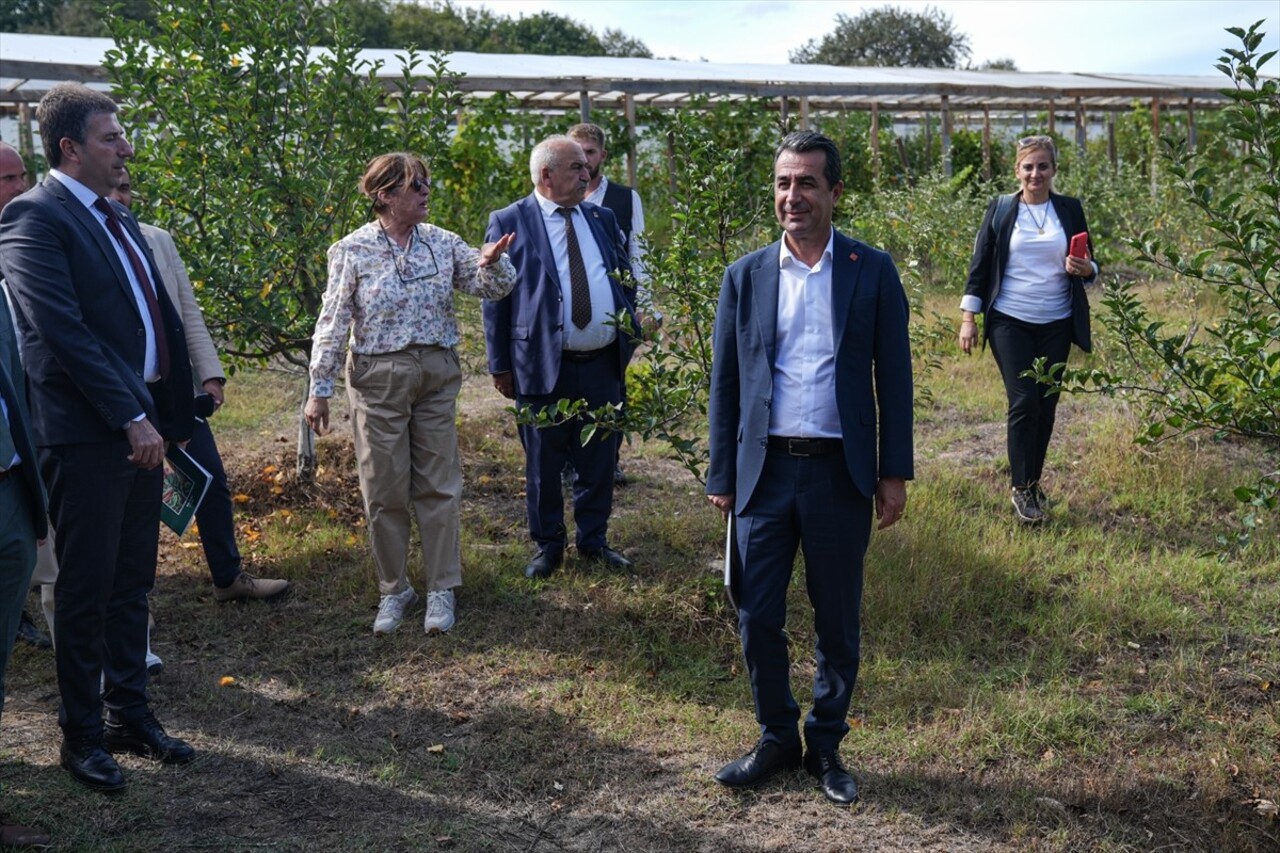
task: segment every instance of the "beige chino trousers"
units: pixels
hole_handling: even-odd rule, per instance
[[[380,595],[398,594],[410,586],[407,574],[411,505],[422,541],[426,591],[448,590],[461,585],[459,528],[462,479],[456,432],[456,401],[461,385],[461,370],[455,350],[436,346],[415,346],[403,351],[379,355],[348,355],[346,373],[359,480],[364,500]]]

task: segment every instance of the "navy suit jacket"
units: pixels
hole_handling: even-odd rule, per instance
[[[908,328],[908,302],[890,255],[836,232],[833,245],[832,308],[835,355],[835,391],[847,466],[854,485],[863,496],[873,498],[879,478],[913,478],[913,386]],[[707,494],[735,494],[735,512],[743,512],[758,489],[767,487],[759,481],[766,455],[776,347],[780,243],[775,243],[738,260],[726,270],[718,305],[713,343],[713,364],[709,416],[710,461],[706,487]]]
[[[1016,200],[1009,204],[1000,222],[992,222],[998,211],[1000,196],[990,202],[977,234],[965,291],[965,295],[975,295],[982,299],[984,313],[997,296],[1009,255],[1011,234],[1017,218],[1018,206]],[[1085,352],[1091,351],[1091,334],[1089,305],[1084,285],[1096,276],[1086,279],[1070,275],[1072,311],[1072,341]],[[1071,235],[1089,231],[1081,203],[1077,198],[1050,193],[1050,201],[1064,229],[1064,240],[1069,243]],[[1094,251],[1090,232],[1089,251],[1092,258]],[[984,336],[990,327],[984,324]]]
[[[26,401],[25,380],[14,337],[12,320],[4,296],[0,292],[0,395],[8,409],[8,421],[12,438],[21,461],[14,474],[20,478],[28,497],[37,539],[47,536],[47,510],[45,494],[39,475],[34,441],[30,429],[30,419]],[[11,460],[2,460],[6,466]]]
[[[167,294],[149,246],[126,208],[112,201],[117,214],[139,248],[153,278],[167,336],[171,366],[169,377],[149,389],[144,379],[145,335],[142,318],[122,263],[106,230],[60,181],[50,175],[43,184],[9,203],[0,214],[0,267],[13,295],[29,385],[33,432],[38,446],[109,441],[124,437],[123,425],[142,412],[166,440],[179,441],[190,438],[193,421],[190,365],[182,323]]]
[[[490,215],[484,239],[492,243],[504,234],[515,233],[517,237],[508,251],[518,275],[513,291],[501,300],[486,300],[483,305],[489,371],[493,374],[513,371],[517,396],[550,395],[558,379],[562,349],[563,314],[562,289],[538,199],[532,194]],[[610,274],[615,313],[629,315],[633,330],[640,331],[634,310],[635,294],[633,286],[624,287],[615,271],[630,273],[629,262],[614,215],[607,209],[584,201],[580,206]],[[623,376],[637,341],[620,328],[618,332],[619,377]]]

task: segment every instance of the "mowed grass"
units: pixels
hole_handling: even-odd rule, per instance
[[[122,798],[105,798],[76,786],[57,766],[56,688],[50,654],[19,647],[10,674],[3,729],[0,806],[9,816],[46,826],[63,850],[829,850],[1260,851],[1277,849],[1280,830],[1265,804],[1280,801],[1280,553],[1272,518],[1248,551],[1221,559],[1214,538],[1233,524],[1232,484],[1269,462],[1260,449],[1185,441],[1151,455],[1132,446],[1134,417],[1116,402],[1065,398],[1046,485],[1053,504],[1053,523],[1031,531],[1014,525],[1007,497],[1002,394],[991,355],[945,356],[919,421],[917,474],[904,523],[874,536],[867,562],[862,669],[843,753],[860,778],[865,800],[849,813],[830,808],[800,772],[756,792],[732,794],[713,784],[710,773],[751,745],[757,732],[733,621],[716,572],[723,530],[696,483],[655,446],[633,445],[623,453],[631,484],[618,491],[610,540],[638,564],[634,575],[605,574],[570,561],[548,582],[529,583],[520,571],[530,554],[524,522],[522,453],[509,415],[483,375],[469,378],[460,405],[460,439],[467,481],[458,627],[446,637],[425,637],[420,604],[394,636],[374,639],[370,630],[377,599],[343,406],[335,407],[336,432],[320,440],[318,483],[304,488],[291,477],[302,379],[280,371],[242,372],[214,425],[234,480],[242,547],[253,571],[294,580],[296,593],[280,606],[215,606],[197,539],[163,534],[154,644],[167,669],[152,685],[154,707],[171,732],[191,739],[202,755],[190,768],[168,768],[124,758],[132,787]],[[813,632],[798,564],[789,617],[796,696],[804,707],[811,693]]]

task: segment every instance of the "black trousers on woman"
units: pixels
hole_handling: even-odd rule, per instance
[[[1039,482],[1054,424],[1059,394],[1045,395],[1049,387],[1021,374],[1030,369],[1037,358],[1044,358],[1048,366],[1066,362],[1071,344],[1071,318],[1043,324],[1026,322],[990,309],[986,315],[988,340],[1004,382],[1008,402],[1007,421],[1007,442],[1012,487],[1023,488]]]

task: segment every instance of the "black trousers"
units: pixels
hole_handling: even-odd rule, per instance
[[[146,597],[154,582],[160,519],[162,468],[142,471],[127,460],[131,447],[122,434],[120,438],[105,442],[42,447],[39,451],[42,473],[48,486],[59,572],[55,588],[56,669],[61,699],[59,722],[67,738],[101,739],[104,708],[119,720],[132,720],[148,711],[146,664],[148,608]]]
[[[1054,424],[1059,394],[1045,395],[1048,387],[1020,374],[1031,369],[1035,359],[1044,358],[1049,366],[1067,361],[1071,343],[1071,318],[1043,324],[1026,322],[990,309],[986,316],[988,341],[1004,382],[1008,402],[1007,417],[1007,443],[1012,487],[1023,488],[1040,481]]]

